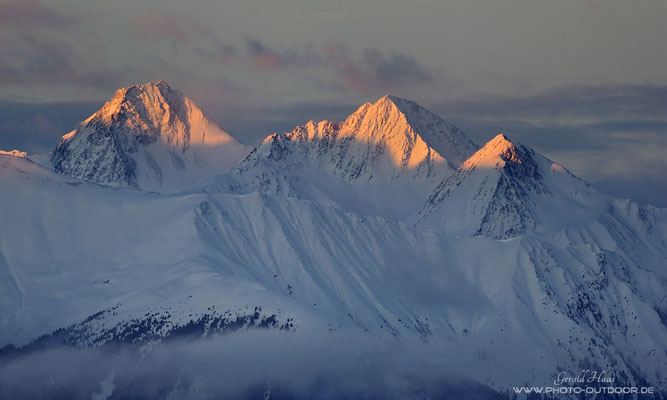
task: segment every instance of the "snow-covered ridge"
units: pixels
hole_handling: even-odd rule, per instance
[[[521,165],[528,164],[523,168],[532,170],[533,174],[537,172],[532,159],[531,150],[520,144],[516,145],[510,141],[508,137],[503,134],[499,134],[487,143],[478,151],[464,162],[462,169],[472,170],[476,167],[482,167],[498,169],[508,167],[508,165]]]
[[[548,230],[564,224],[577,222],[581,218],[592,217],[600,213],[604,207],[605,199],[585,182],[573,175],[562,166],[520,144],[515,144],[501,133],[473,155],[451,176],[445,179],[432,193],[420,213],[420,225],[426,227],[439,227],[456,235],[477,236],[481,235],[499,239],[506,239],[518,236],[532,229]]]
[[[409,170],[416,177],[425,177],[438,173],[438,168],[447,169],[447,163],[457,167],[477,149],[470,139],[457,128],[413,102],[393,96],[385,96],[373,104],[367,103],[363,105],[343,122],[322,121],[318,123],[311,121],[304,126],[300,126],[291,132],[268,136],[246,161],[250,161],[254,158],[264,156],[276,159],[282,151],[299,152],[303,163],[308,162],[308,158],[325,158],[320,162],[332,172],[349,179],[358,179],[362,177],[380,179],[393,179]],[[287,149],[290,143],[313,142],[316,146],[315,151],[305,147]],[[387,169],[378,171],[378,166]]]
[[[386,96],[373,103],[366,103],[342,122],[312,121],[287,133],[270,135],[233,171],[252,189],[333,203],[347,210],[394,219],[407,217],[417,211],[429,192],[477,149],[470,139],[457,128],[413,102],[392,96]]]
[[[179,191],[208,176],[227,171],[250,150],[205,117],[202,112],[193,102],[178,91],[172,89],[163,81],[132,86],[118,90],[112,99],[97,112],[83,122],[77,129],[62,137],[50,157],[55,171],[100,184],[123,187],[131,187],[162,192]]]
[[[190,193],[186,195],[164,195],[95,185],[56,173],[20,157],[0,155],[0,209],[12,211],[0,213],[0,344],[25,344],[41,334],[72,325],[72,345],[84,345],[124,338],[159,340],[189,326],[210,329],[208,322],[224,319],[223,328],[241,317],[240,330],[247,328],[246,318],[258,307],[263,309],[258,321],[275,315],[280,326],[294,320],[294,329],[309,335],[335,335],[365,331],[381,342],[424,340],[437,346],[451,358],[443,361],[463,374],[503,390],[532,375],[536,381],[548,380],[559,367],[575,371],[587,358],[628,382],[647,381],[656,385],[664,384],[665,335],[665,236],[667,221],[664,210],[640,207],[631,202],[608,200],[590,216],[543,233],[531,228],[512,240],[449,235],[445,224],[428,230],[381,218],[350,213],[319,202],[268,194]],[[557,197],[562,190],[550,183],[538,156],[533,154],[546,187]],[[562,212],[555,217],[568,219]]]
[[[364,105],[343,122],[311,122],[288,133],[270,136],[230,173],[211,178],[204,187],[169,195],[97,185],[47,169],[23,157],[0,153],[0,349],[7,343],[21,345],[63,327],[45,339],[65,336],[67,345],[84,346],[126,341],[138,344],[162,340],[184,331],[198,335],[261,326],[286,327],[316,337],[366,333],[384,345],[409,340],[428,342],[442,350],[444,364],[468,377],[503,390],[523,382],[548,383],[558,370],[576,371],[592,362],[619,379],[618,384],[649,384],[664,388],[667,339],[667,211],[601,195],[562,166],[501,134],[478,150],[463,134],[413,103],[390,96]],[[195,112],[183,114],[167,88],[160,83],[125,89],[58,147],[73,166],[98,171],[137,163],[167,148],[186,160],[196,147],[193,130],[180,130]],[[168,157],[158,164],[163,173],[173,161]],[[114,164],[112,154],[125,155]]]
[[[452,165],[457,167],[479,148],[456,126],[444,120],[439,116],[431,112],[413,101],[397,97],[392,95],[388,95],[378,101],[375,105],[381,104],[386,108],[398,110],[401,116],[405,121],[420,137],[427,145],[435,150]]]

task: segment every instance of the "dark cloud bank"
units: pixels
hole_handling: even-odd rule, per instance
[[[24,149],[30,153],[41,153],[51,151],[61,136],[76,128],[77,124],[92,114],[102,106],[103,102],[24,103],[20,102],[0,101],[0,136],[1,140],[0,149],[6,150],[19,149]]]
[[[211,338],[172,341],[147,348],[111,347],[92,349],[54,348],[10,359],[0,357],[0,398],[43,399],[338,399],[495,399],[503,397],[489,388],[458,377],[456,372],[447,367],[444,357],[439,360],[437,347],[423,344],[380,345],[375,338],[342,335],[319,337],[291,332],[248,331]]]
[[[339,43],[327,43],[322,51],[316,48],[308,48],[300,52],[290,49],[281,52],[266,46],[263,42],[255,39],[247,39],[246,53],[249,57],[252,64],[264,71],[272,71],[292,67],[296,68],[317,67],[328,69],[338,80],[330,82],[331,88],[341,90],[350,89],[357,92],[408,85],[421,85],[434,82],[433,73],[424,67],[412,56],[399,53],[395,53],[387,55],[376,49],[366,49],[359,55],[355,55],[346,45]]]

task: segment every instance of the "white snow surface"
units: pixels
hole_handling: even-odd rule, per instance
[[[188,188],[201,179],[227,171],[250,151],[249,147],[242,145],[228,133],[206,118],[193,101],[171,88],[163,81],[132,86],[118,90],[113,98],[101,109],[87,119],[75,130],[62,137],[50,158],[55,171],[96,183],[118,187],[130,187],[166,193],[176,192]]]
[[[420,214],[419,224],[424,227],[441,229],[456,235],[472,236],[483,235],[499,239],[513,238],[531,229],[543,232],[595,218],[606,206],[607,198],[597,192],[585,182],[572,174],[562,166],[520,144],[513,143],[507,136],[500,134],[490,141],[466,161],[453,175],[442,181],[429,198]]]
[[[593,361],[614,376],[627,375],[629,384],[644,379],[657,387],[665,387],[664,367],[667,362],[667,211],[601,195],[561,166],[501,135],[479,150],[459,131],[409,101],[387,97],[362,107],[343,123],[310,123],[287,134],[270,136],[230,173],[212,178],[199,188],[177,194],[164,194],[98,185],[52,171],[22,157],[0,154],[0,344],[24,344],[56,329],[82,323],[81,345],[104,344],[111,329],[158,314],[163,320],[151,340],[180,325],[209,314],[246,315],[259,309],[262,316],[275,315],[280,324],[293,320],[293,329],[318,335],[370,334],[382,341],[423,341],[437,345],[450,356],[452,369],[495,388],[506,389],[531,380],[549,383],[557,370],[579,371],[584,360]]]
[[[255,190],[333,204],[342,209],[366,215],[375,215],[393,219],[403,219],[415,213],[423,204],[426,197],[442,179],[448,176],[478,148],[456,127],[411,101],[392,96],[385,96],[373,104],[366,103],[343,122],[311,121],[291,132],[269,136],[242,162],[234,170],[232,175],[225,177],[236,190]]]

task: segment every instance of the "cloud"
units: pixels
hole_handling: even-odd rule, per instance
[[[117,398],[168,399],[259,398],[322,399],[360,398],[405,399],[437,398],[450,399],[470,398],[479,399],[497,399],[502,397],[489,388],[460,377],[446,365],[450,357],[435,344],[413,343],[396,343],[391,346],[370,335],[317,335],[294,332],[246,331],[205,339],[170,341],[141,350],[127,347],[107,347],[100,349],[75,349],[59,347],[8,360],[3,359],[0,365],[0,398],[94,398],[95,394]]]
[[[44,86],[77,85],[104,87],[114,86],[123,79],[120,71],[112,71],[102,66],[90,67],[80,53],[81,48],[74,47],[72,37],[82,33],[76,30],[81,21],[75,16],[56,12],[37,0],[19,1],[11,1],[0,2],[0,84],[7,86],[20,87],[40,85]]]
[[[363,92],[373,89],[388,89],[409,85],[424,85],[435,81],[432,73],[418,63],[414,57],[404,54],[394,54],[386,55],[376,49],[367,49],[363,51],[360,57],[355,57],[347,46],[339,43],[331,43],[326,46],[326,58],[328,65],[332,67],[334,71],[346,87],[358,92]]]
[[[236,63],[240,60],[239,51],[236,46],[225,43],[217,40],[212,51],[198,46],[194,48],[194,51],[198,56],[203,57],[217,63],[227,66]]]
[[[74,48],[67,43],[60,40],[41,37],[31,34],[21,34],[4,36],[8,40],[0,40],[0,84],[8,86],[20,87],[40,85],[48,87],[61,85],[88,86],[103,88],[111,88],[115,87],[124,80],[122,71],[108,69],[104,67],[92,67],[77,63],[80,59]]]
[[[211,38],[216,36],[213,32],[195,21],[190,15],[183,13],[146,12],[130,17],[131,30],[131,34],[134,38],[142,40],[157,40],[164,39],[173,40],[179,42],[188,42],[203,38]]]
[[[241,51],[229,44],[216,46],[214,50],[205,51],[200,49],[199,54],[227,65],[249,65],[263,72],[272,73],[293,70],[302,79],[311,79],[317,86],[340,92],[351,91],[357,93],[365,93],[379,89],[385,91],[412,85],[423,86],[437,82],[437,74],[423,66],[413,56],[400,53],[386,54],[379,50],[371,48],[355,53],[347,46],[341,43],[331,42],[321,47],[311,45],[301,48],[280,50],[269,46],[261,40],[253,38],[245,38],[245,48]],[[306,75],[306,71],[314,72]]]
[[[30,29],[53,28],[59,28],[75,21],[75,19],[69,16],[58,14],[49,8],[43,5],[40,0],[4,0],[0,2],[0,26],[18,28],[24,28],[29,27]]]
[[[667,91],[664,86],[634,85],[599,86],[559,88],[524,97],[489,95],[437,103],[423,102],[425,106],[459,127],[478,144],[483,144],[501,132],[531,147],[555,161],[561,163],[604,193],[667,208],[667,160],[661,155],[667,153],[667,118],[662,110],[667,109]],[[240,103],[235,101],[213,109],[212,117],[227,128],[245,143],[255,145],[270,133],[289,131],[311,119],[340,121],[344,119],[366,100],[374,101],[373,97],[354,95],[329,101],[318,99],[311,101],[276,104],[265,102]]]
[[[662,156],[667,150],[667,116],[664,112],[667,107],[667,86],[657,85],[598,85],[562,87],[525,97],[488,95],[470,99],[434,104],[433,109],[458,125],[477,142],[482,144],[500,132],[533,148],[565,166],[604,192],[615,196],[631,198],[667,208],[667,160]]]
[[[41,103],[28,103],[0,101],[0,149],[6,150],[15,149],[26,151],[30,154],[47,152],[53,149],[61,136],[75,128],[77,124],[100,108],[101,103],[97,102]]]
[[[290,49],[280,52],[274,49],[268,47],[261,41],[254,39],[246,38],[246,53],[251,63],[260,70],[267,71],[273,71],[295,66],[309,67],[322,61],[315,53],[300,53]]]
[[[454,112],[472,114],[483,114],[496,117],[507,115],[529,117],[534,120],[539,119],[549,119],[567,117],[574,121],[586,119],[592,121],[610,117],[621,118],[643,118],[653,116],[662,116],[667,106],[667,86],[661,85],[598,85],[594,86],[565,86],[552,89],[530,96],[516,97],[508,96],[486,95],[466,100],[439,104],[440,108],[448,108]]]

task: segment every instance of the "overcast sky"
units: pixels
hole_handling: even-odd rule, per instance
[[[51,150],[59,138],[102,105],[121,86],[163,79],[193,99],[214,119],[243,142],[253,145],[270,133],[288,130],[311,119],[343,119],[360,105],[389,93],[414,100],[454,123],[480,144],[501,132],[549,156],[605,192],[667,207],[667,32],[667,2],[663,0],[486,0],[445,1],[305,0],[191,0],[120,0],[101,2],[86,0],[0,0],[0,148],[40,152]]]

